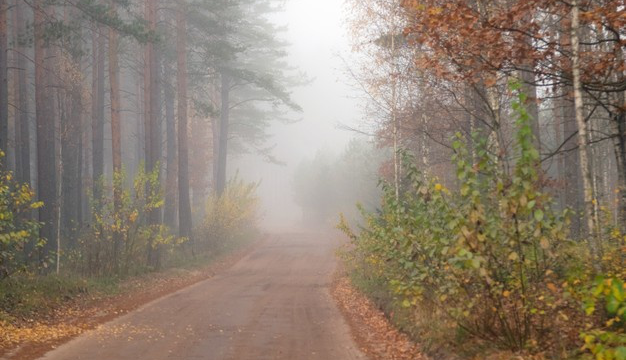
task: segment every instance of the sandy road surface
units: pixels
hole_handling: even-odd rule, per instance
[[[365,359],[350,337],[348,328],[330,297],[328,289],[335,264],[334,243],[328,237],[305,234],[283,234],[270,239],[231,268],[221,274],[150,303],[137,310],[85,334],[47,354],[41,359],[58,360],[112,360],[207,359],[242,360],[284,359],[295,360],[309,359],[332,360]]]

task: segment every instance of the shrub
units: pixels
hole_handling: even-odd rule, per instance
[[[0,175],[0,280],[8,277],[15,273],[26,269],[29,263],[28,259],[34,255],[33,251],[37,248],[43,246],[43,241],[39,241],[38,234],[40,224],[32,219],[32,212],[44,204],[34,200],[35,194],[28,184],[20,184],[14,180],[12,172],[1,170]],[[0,160],[4,157],[4,153],[0,150]]]
[[[586,245],[567,239],[567,214],[555,211],[549,196],[541,190],[539,175],[539,155],[533,144],[530,120],[524,108],[525,96],[520,93],[513,107],[517,115],[515,145],[518,155],[512,173],[503,171],[495,156],[490,154],[488,141],[476,137],[474,154],[470,154],[459,134],[454,143],[458,190],[448,190],[435,179],[426,179],[416,170],[410,157],[405,155],[407,164],[406,187],[398,199],[392,189],[385,185],[382,206],[378,213],[365,215],[367,225],[356,235],[343,221],[340,226],[352,239],[353,249],[349,255],[349,264],[362,282],[383,284],[384,290],[394,295],[395,305],[421,313],[426,308],[443,324],[452,323],[448,337],[455,340],[459,348],[468,346],[468,340],[477,340],[494,348],[537,353],[547,351],[555,354],[566,349],[576,349],[579,334],[587,322],[593,332],[583,336],[587,344],[584,349],[597,353],[593,346],[604,349],[610,346],[616,359],[623,340],[623,330],[615,330],[616,324],[623,329],[621,300],[623,285],[612,274],[610,291],[601,281],[592,289],[593,294],[608,293],[587,302],[606,304],[612,328],[610,335],[602,335],[597,331],[606,331],[600,316],[582,312],[583,298],[587,297],[593,274],[592,262]],[[415,333],[428,332],[428,328],[416,328]]]
[[[89,275],[118,274],[126,274],[160,266],[161,258],[164,252],[170,251],[186,241],[171,234],[170,229],[163,225],[147,225],[147,217],[150,212],[163,207],[163,200],[158,179],[158,166],[150,173],[146,173],[141,166],[133,181],[132,190],[124,189],[125,175],[123,171],[114,175],[114,186],[121,189],[119,209],[116,209],[112,197],[104,196],[100,199],[92,199],[93,224],[84,233],[79,242],[79,246],[67,255],[70,262],[70,267],[74,267]],[[102,193],[112,193],[112,189],[106,189]]]
[[[207,202],[205,219],[200,229],[202,236],[198,236],[198,245],[204,247],[204,250],[211,251],[220,250],[234,241],[242,239],[251,233],[256,229],[257,213],[259,201],[256,192],[258,185],[257,183],[247,183],[236,176],[229,181],[225,190],[222,196],[211,195]]]

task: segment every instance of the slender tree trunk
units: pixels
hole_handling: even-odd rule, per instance
[[[163,139],[162,132],[162,123],[163,119],[162,112],[162,98],[163,84],[161,70],[162,72],[162,56],[160,46],[154,46],[151,64],[151,83],[152,97],[151,104],[152,108],[151,112],[153,120],[151,137],[152,153],[154,168],[157,172],[159,184],[159,190],[162,190],[161,181],[161,170],[163,167],[162,160],[163,154],[162,143]],[[162,208],[153,209],[151,223],[156,224],[162,223]],[[157,260],[158,263],[160,259],[160,250]],[[156,27],[156,16],[153,23]],[[155,16],[156,11],[152,14]]]
[[[616,103],[619,104],[618,109],[612,117],[612,128],[615,135],[613,143],[616,161],[616,165],[618,177],[617,182],[617,187],[619,191],[618,196],[618,205],[616,220],[623,234],[626,233],[626,90],[616,95]],[[624,55],[625,49],[621,44],[617,44],[614,50],[617,55],[617,63],[622,63],[626,60]],[[626,80],[625,71],[621,72],[616,72],[616,82],[623,82]]]
[[[564,183],[565,177],[564,153],[560,153],[556,155],[556,168],[557,172],[556,179],[557,179],[556,196],[557,204],[560,211],[564,210],[565,206],[565,199],[564,195],[565,189]],[[553,102],[552,115],[553,119],[553,128],[555,135],[555,143],[558,145],[563,143],[563,125],[560,110],[558,107],[558,99]]]
[[[80,84],[74,83],[71,88],[69,96],[66,96],[66,114],[62,120],[62,161],[63,165],[62,178],[62,231],[63,239],[67,241],[67,246],[71,248],[76,245],[76,238],[78,230],[78,221],[81,206],[78,194],[80,191],[80,170],[81,166],[79,153],[81,144],[80,140],[82,136],[81,129],[82,90]]]
[[[219,161],[218,163],[219,155],[219,145],[220,123],[220,119],[215,117],[211,117],[212,145],[212,188],[214,193],[217,194],[218,175]]]
[[[20,38],[26,34],[26,22],[24,19],[24,4],[22,0],[14,0],[13,23],[13,36],[15,47],[15,64],[14,68],[16,73],[14,79],[15,100],[17,107],[15,113],[16,147],[16,164],[19,164],[16,174],[18,181],[32,186],[31,177],[31,159],[30,152],[31,146],[29,106],[27,79],[27,74],[29,70],[29,59],[25,56],[26,48]],[[24,247],[24,255],[29,263],[33,260],[35,245],[33,241],[28,241]],[[22,214],[26,218],[31,218],[33,213]]]
[[[65,115],[61,120],[62,157],[63,169],[61,176],[61,220],[62,239],[67,242],[66,248],[72,248],[76,246],[77,237],[79,226],[78,222],[81,212],[80,194],[81,190],[81,160],[80,156],[82,132],[82,79],[75,77],[70,73],[64,73],[66,88],[64,92]],[[79,44],[78,47],[68,54],[74,69],[81,70],[81,49]],[[65,21],[68,21],[69,17],[76,14],[76,9],[65,8]],[[78,36],[82,31],[78,29]]]
[[[594,199],[592,177],[589,160],[589,151],[587,143],[587,127],[584,114],[581,77],[580,72],[580,41],[578,33],[579,29],[579,9],[578,0],[573,0],[571,13],[572,19],[571,29],[572,57],[572,67],[576,122],[578,129],[578,146],[580,161],[580,174],[583,182],[584,200],[584,206],[588,240],[594,257],[599,260],[601,256],[601,243],[597,233],[596,225],[594,217]],[[599,264],[597,260],[593,263]]]
[[[105,92],[105,74],[106,40],[105,36],[102,32],[103,28],[95,24],[92,34],[93,63],[92,86],[92,127],[91,131],[92,139],[92,167],[93,195],[96,207],[99,208],[102,200],[102,192],[104,169],[104,122],[105,108],[104,104]]]
[[[566,85],[562,87],[561,97],[559,100],[559,105],[561,116],[563,123],[563,141],[565,142],[563,148],[563,155],[564,173],[563,177],[564,183],[564,205],[568,208],[580,213],[583,207],[582,187],[582,180],[580,176],[580,154],[577,148],[577,127],[574,102],[573,99],[573,90],[570,86]],[[571,233],[576,238],[582,236],[584,224],[582,220],[582,216],[573,216],[571,224]]]
[[[158,67],[157,63],[156,50],[153,42],[149,41],[145,46],[144,63],[144,107],[145,115],[144,119],[145,155],[145,162],[146,172],[150,173],[155,170],[159,159],[157,150],[160,146],[157,134],[159,130],[157,123],[157,118],[160,106],[158,96],[156,95],[159,91],[157,82],[158,78]],[[156,31],[156,1],[152,0],[145,0],[145,17],[148,22],[149,30]],[[150,238],[147,245],[147,263],[155,268],[159,268],[159,250],[155,248],[152,237]],[[154,225],[160,222],[160,209],[151,209],[147,215],[147,224]],[[149,184],[147,184],[147,194],[158,189],[151,189]]]
[[[191,209],[189,193],[188,142],[188,137],[187,133],[188,127],[187,111],[188,109],[187,86],[187,59],[186,55],[187,47],[186,0],[178,0],[177,23],[177,74],[178,96],[178,177],[179,203],[179,233],[181,237],[192,237],[192,226]]]
[[[21,105],[19,89],[20,91],[20,85],[18,80],[19,76],[19,70],[21,65],[19,54],[19,32],[18,25],[19,21],[18,16],[19,0],[13,0],[12,5],[13,9],[11,13],[12,15],[12,27],[13,55],[11,59],[12,61],[13,76],[12,87],[13,88],[8,90],[13,92],[13,100],[14,110],[13,114],[14,156],[14,162],[15,166],[14,170],[14,174],[17,181],[22,182],[23,167],[24,167],[21,156],[21,134],[20,123]],[[27,137],[25,141],[29,141]]]
[[[147,173],[151,172],[153,168],[152,147],[151,141],[152,139],[152,133],[153,117],[152,112],[153,108],[151,104],[152,98],[152,93],[151,89],[152,85],[151,75],[151,65],[153,49],[153,42],[147,42],[144,47],[144,62],[143,73],[144,87],[143,91],[144,99],[143,103],[144,109],[144,149],[145,169]],[[145,0],[145,17],[151,29],[151,4],[154,2],[150,0]]]
[[[76,218],[77,229],[81,229],[84,224],[86,213],[84,205],[84,190],[86,187],[86,183],[84,175],[85,171],[85,159],[84,155],[85,137],[85,130],[84,125],[85,119],[82,113],[79,120],[80,121],[79,126],[78,153],[77,182],[78,186],[73,190],[75,193],[77,204],[77,220]]]
[[[230,88],[230,76],[226,73],[222,71],[221,78],[221,108],[219,130],[219,135],[218,139],[219,143],[217,176],[216,187],[216,192],[219,197],[224,193],[226,186],[226,177],[227,157],[228,145],[229,123],[230,101],[229,102]]]
[[[41,3],[34,7],[35,60],[35,95],[37,142],[37,185],[38,199],[45,204],[39,209],[39,220],[42,224],[40,231],[40,237],[46,240],[46,244],[44,245],[40,254],[40,261],[45,264],[56,244],[55,217],[57,198],[56,154],[55,145],[55,123],[52,94],[48,84],[46,72],[49,68],[44,41],[44,35],[46,16]]]
[[[622,231],[626,231],[626,116],[624,112],[614,115],[612,122],[613,133],[616,134],[613,141],[614,151],[616,160],[617,176],[617,183],[619,192],[617,218],[618,223]]]
[[[0,3],[0,151],[6,152],[8,148],[8,94],[8,31],[7,26],[8,0],[2,0]],[[0,160],[0,166],[6,167],[7,159],[5,158]]]
[[[114,184],[113,190],[114,202],[114,210],[117,214],[121,210],[122,192],[122,185],[121,181],[116,181],[115,177],[121,176],[122,168],[121,135],[120,96],[118,53],[118,36],[117,31],[113,28],[109,28],[109,72],[110,90],[111,112],[112,157],[114,177]],[[121,234],[116,232],[114,235],[114,265],[116,269],[119,261],[119,254],[121,246]],[[116,1],[110,2],[112,12],[115,14],[116,10]]]
[[[16,65],[15,67],[16,75],[14,83],[17,108],[15,112],[16,116],[16,139],[19,139],[16,144],[16,163],[20,164],[17,174],[18,181],[31,185],[30,166],[31,162],[30,157],[30,126],[28,92],[27,83],[28,60],[25,54],[26,49],[19,37],[26,33],[26,23],[23,16],[23,5],[21,0],[15,0],[14,6],[13,17],[15,52]]]
[[[176,228],[177,223],[176,218],[176,208],[177,190],[176,186],[177,180],[177,176],[176,125],[176,121],[174,108],[175,104],[175,93],[173,87],[173,79],[172,70],[169,64],[165,64],[164,69],[165,113],[167,152],[165,199],[164,223],[172,229]]]

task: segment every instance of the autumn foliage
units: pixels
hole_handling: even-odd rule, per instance
[[[518,155],[515,167],[510,174],[501,173],[495,157],[485,150],[488,142],[475,139],[476,153],[473,157],[459,133],[453,143],[457,185],[449,190],[435,178],[425,176],[413,166],[414,160],[407,155],[405,187],[397,199],[391,186],[387,184],[381,212],[365,215],[367,225],[356,234],[344,223],[341,228],[352,238],[354,248],[347,256],[355,283],[386,308],[405,315],[397,323],[436,353],[442,346],[460,354],[482,354],[505,350],[534,356],[561,357],[576,355],[601,359],[621,359],[625,347],[626,294],[624,266],[615,260],[626,256],[622,235],[618,233],[605,243],[607,254],[598,265],[586,246],[568,238],[568,214],[554,210],[551,197],[541,190],[539,175],[539,153],[534,146],[529,116],[523,106],[525,95],[520,93],[512,106],[517,114],[515,148]],[[596,265],[604,269],[604,275],[597,277]],[[519,84],[512,87],[519,92]]]

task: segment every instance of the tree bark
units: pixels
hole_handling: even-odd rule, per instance
[[[617,181],[618,195],[618,204],[616,219],[622,234],[626,234],[626,91],[616,94],[616,99],[617,109],[612,116],[612,123],[613,133],[615,134],[613,143],[616,160],[616,165],[618,177]],[[625,59],[624,53],[626,49],[618,43],[614,50],[617,55],[617,63],[623,63]],[[616,72],[616,81],[622,83],[626,80],[625,71],[620,72]]]
[[[82,136],[81,129],[82,105],[82,89],[79,83],[74,83],[70,89],[70,93],[66,98],[68,113],[62,119],[62,161],[63,165],[62,178],[62,200],[61,204],[62,216],[62,238],[67,241],[67,246],[70,248],[76,245],[77,236],[79,225],[77,221],[79,217],[81,206],[79,199],[79,194],[81,189],[80,172],[81,166],[79,153],[81,144],[80,140]]]
[[[153,51],[151,65],[151,85],[152,97],[151,104],[152,108],[151,112],[153,121],[152,125],[151,142],[152,147],[151,151],[153,160],[153,169],[157,172],[159,191],[162,191],[161,180],[161,170],[163,167],[162,160],[163,154],[162,143],[163,139],[162,132],[162,95],[163,85],[161,72],[162,70],[162,56],[160,46],[153,46]],[[162,222],[162,208],[157,208],[152,211],[152,216],[151,223],[158,224]],[[153,14],[153,21],[156,31],[156,8]],[[160,254],[158,259],[160,259]]]
[[[563,85],[561,89],[561,94],[558,102],[563,126],[563,139],[564,143],[563,150],[562,159],[564,171],[563,175],[564,189],[564,205],[568,208],[578,212],[582,210],[583,198],[581,195],[583,192],[582,180],[580,176],[580,155],[577,143],[578,138],[577,135],[578,128],[576,120],[576,114],[573,96],[573,90],[571,86],[567,85]],[[571,234],[576,238],[582,235],[581,230],[584,226],[580,216],[574,216],[571,221]]]
[[[16,164],[19,164],[16,174],[18,181],[31,185],[30,156],[30,126],[28,92],[27,83],[28,60],[25,54],[26,49],[19,37],[26,33],[26,23],[23,16],[23,3],[19,0],[15,0],[14,6],[13,17],[15,52],[16,65],[15,70],[16,74],[14,84],[17,108],[15,112],[16,132]]]
[[[121,176],[122,168],[121,135],[120,98],[119,72],[118,55],[118,36],[117,31],[113,28],[109,28],[109,72],[110,90],[111,112],[112,155],[114,177]],[[121,182],[114,180],[113,194],[114,198],[114,210],[117,214],[121,209],[122,193]],[[114,237],[114,265],[116,269],[119,259],[119,253],[121,245],[121,234],[115,232]],[[115,15],[116,9],[116,1],[110,1],[111,10]]]
[[[580,173],[583,184],[585,218],[587,227],[587,234],[592,254],[596,260],[594,263],[598,264],[601,257],[602,246],[597,232],[594,214],[594,204],[595,200],[594,196],[591,170],[589,160],[589,151],[587,142],[588,132],[584,114],[580,65],[580,41],[578,32],[579,30],[579,9],[578,0],[573,0],[571,14],[572,19],[571,30],[572,56],[572,68],[576,122],[578,130],[578,147],[580,162]]]
[[[175,229],[177,224],[176,217],[177,179],[176,122],[175,113],[174,109],[175,103],[175,94],[172,82],[173,78],[172,74],[172,70],[169,64],[165,64],[164,69],[165,114],[166,132],[166,153],[167,153],[165,197],[164,222],[170,229]]]
[[[160,106],[158,94],[160,89],[158,87],[158,68],[156,52],[154,42],[150,41],[145,45],[144,64],[144,107],[145,115],[144,119],[145,155],[145,164],[146,172],[150,173],[156,169],[158,163],[159,157],[158,153],[160,137],[157,135],[160,129],[157,124],[157,117],[159,112]],[[152,0],[145,0],[145,15],[150,31],[156,32],[156,1]],[[158,269],[160,260],[159,250],[154,247],[152,236],[147,243],[147,263]],[[160,223],[160,209],[151,209],[146,217],[148,225],[154,225]],[[151,189],[150,184],[146,184],[148,194],[159,189]]]
[[[47,263],[49,257],[56,245],[56,227],[55,214],[57,199],[57,187],[55,139],[55,122],[53,106],[53,100],[46,73],[49,69],[44,40],[45,23],[46,15],[42,4],[38,4],[34,9],[35,61],[35,96],[37,140],[37,187],[38,199],[45,204],[39,209],[39,220],[42,224],[40,231],[40,238],[45,239],[46,243],[42,248],[40,254],[40,262]]]
[[[144,163],[145,169],[147,173],[151,172],[154,166],[152,148],[152,131],[153,117],[152,112],[153,108],[151,104],[152,96],[152,92],[151,65],[153,49],[153,43],[150,41],[144,45],[144,65],[143,69],[144,91]],[[152,26],[151,17],[151,5],[154,2],[150,0],[145,0],[145,17],[149,24],[150,30]],[[149,220],[152,217],[148,216]]]
[[[229,75],[222,71],[221,78],[221,107],[218,142],[219,140],[218,160],[217,158],[218,163],[216,183],[216,192],[219,197],[224,193],[226,186],[226,175],[227,157],[228,145],[229,123],[230,101],[229,102],[230,88],[230,79]]]
[[[187,36],[186,13],[187,9],[185,0],[178,0],[177,23],[177,75],[178,97],[178,177],[179,203],[179,233],[181,237],[192,238],[192,223],[189,190],[188,147],[188,137],[187,133],[188,127],[187,111],[188,109],[187,86]]]
[[[4,151],[6,154],[8,147],[8,66],[8,58],[7,54],[8,46],[8,33],[7,24],[8,4],[7,0],[0,1],[0,151]],[[0,166],[6,168],[7,159],[5,158],[0,160]]]
[[[102,32],[103,28],[94,23],[94,28],[92,34],[93,67],[92,82],[92,143],[92,165],[93,195],[96,207],[99,208],[101,203],[102,198],[104,167],[104,124],[105,108],[104,104],[105,92],[105,74],[106,40],[105,36]]]

